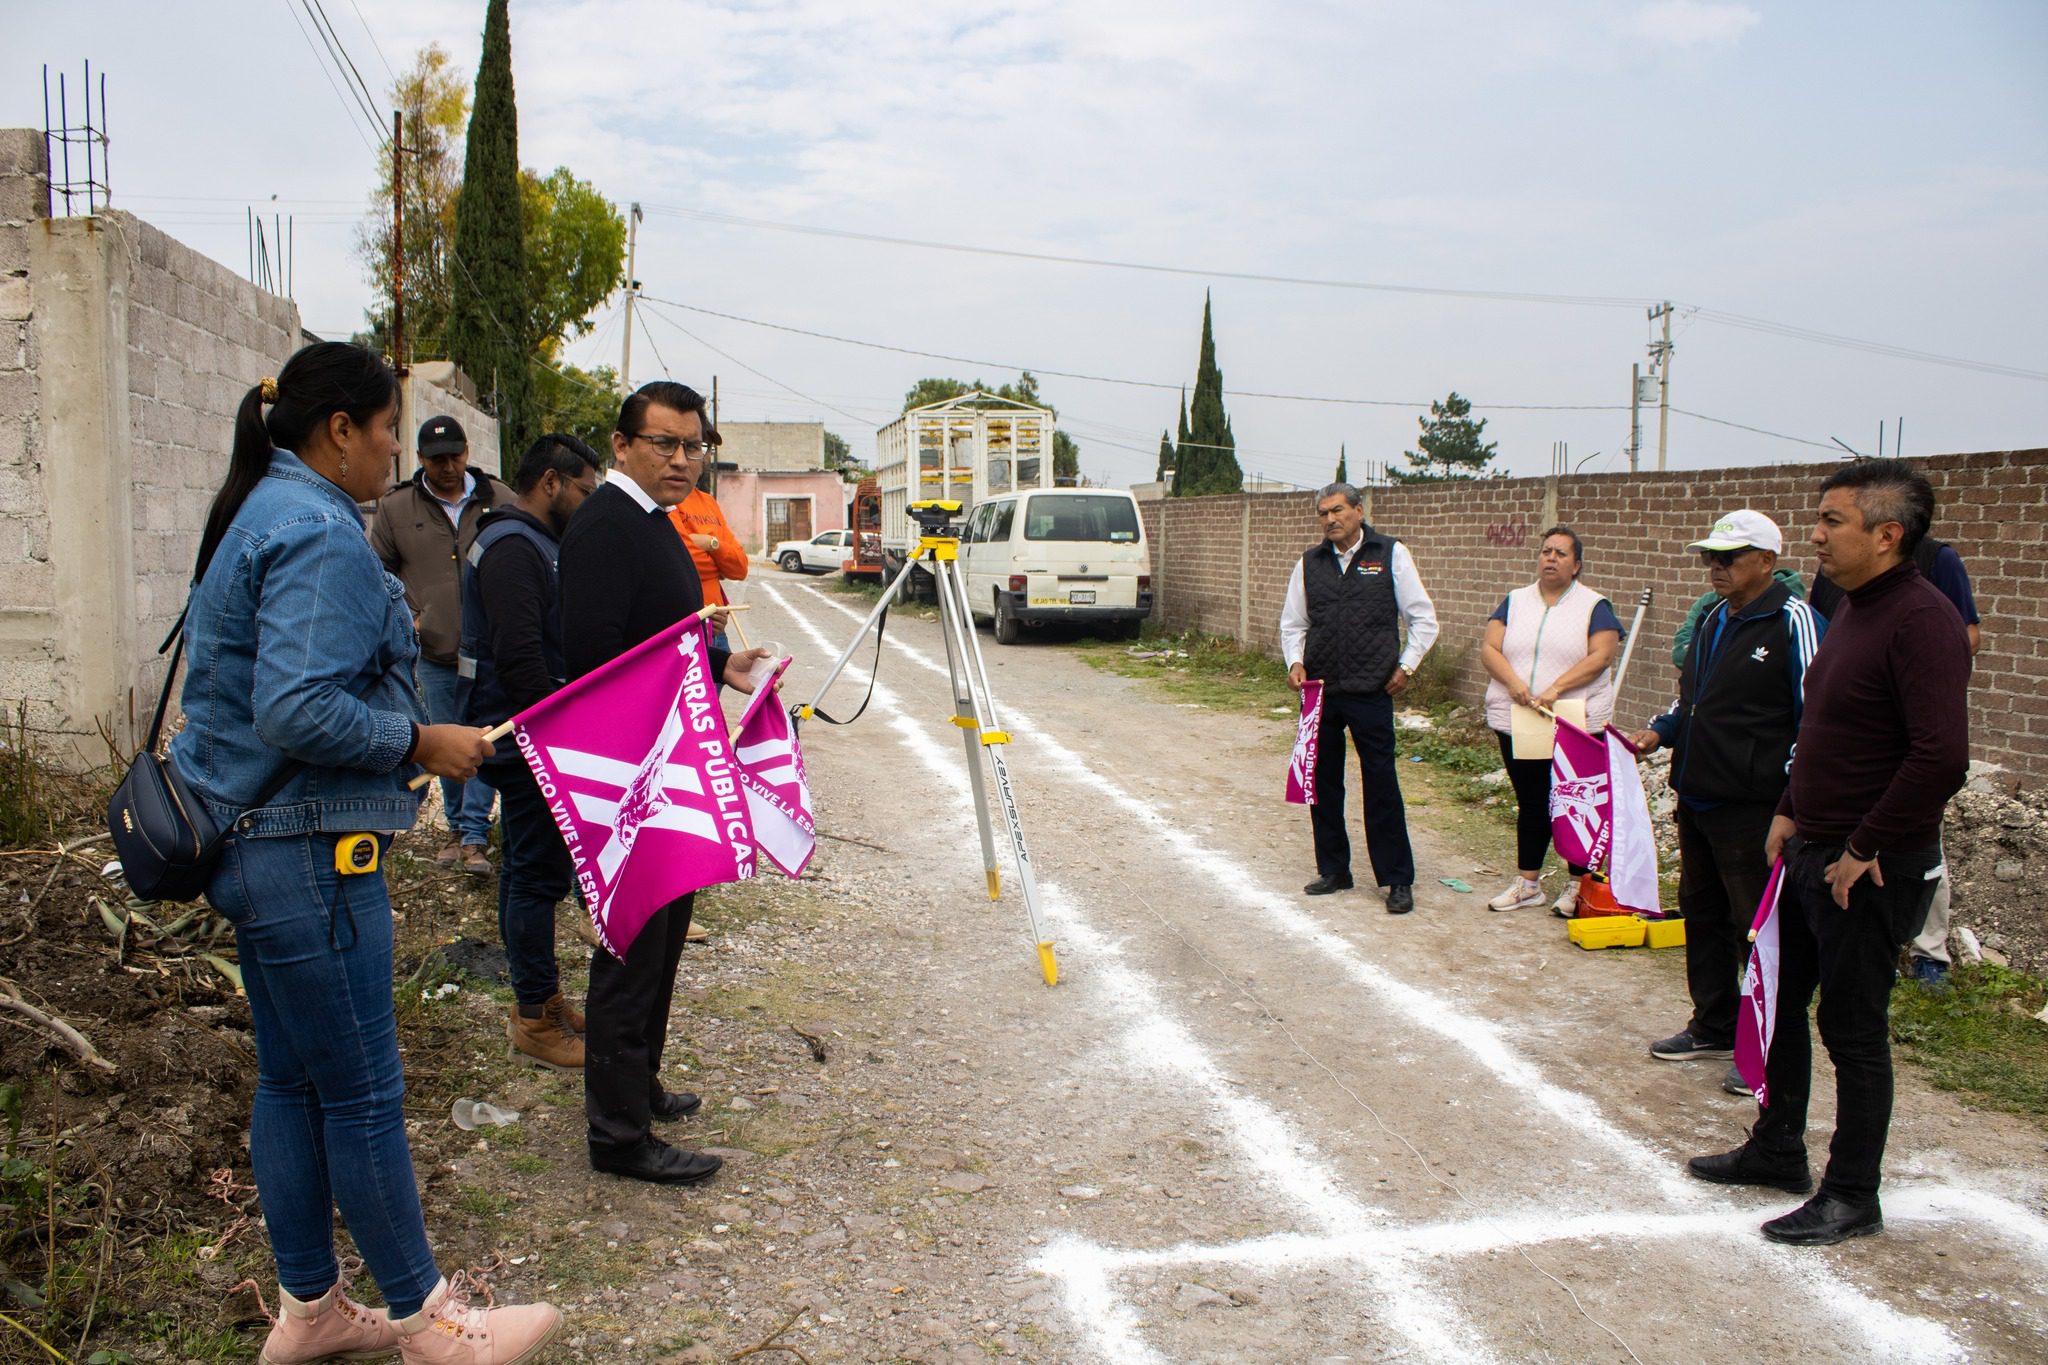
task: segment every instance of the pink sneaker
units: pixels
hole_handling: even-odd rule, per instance
[[[386,1359],[400,1349],[400,1335],[383,1309],[372,1309],[351,1300],[338,1283],[314,1302],[299,1301],[279,1287],[280,1310],[260,1356],[263,1365],[325,1365],[329,1362],[354,1362]]]
[[[477,1285],[467,1274],[459,1271],[453,1283],[444,1277],[416,1314],[394,1323],[403,1365],[519,1365],[534,1358],[558,1333],[562,1324],[561,1313],[550,1304],[472,1308],[467,1293]]]

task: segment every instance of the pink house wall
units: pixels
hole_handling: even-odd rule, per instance
[[[853,490],[832,471],[786,473],[731,471],[719,473],[716,498],[733,533],[753,553],[765,552],[766,503],[769,498],[811,499],[813,533],[847,527],[847,505]]]

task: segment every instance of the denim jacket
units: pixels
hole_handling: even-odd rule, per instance
[[[344,493],[289,452],[277,450],[269,469],[236,515],[190,600],[186,629],[188,670],[181,698],[186,724],[170,745],[171,759],[222,825],[237,818],[290,759],[307,765],[275,798],[235,823],[240,838],[410,829],[421,798],[405,784],[419,769],[405,762],[414,723],[426,721],[413,673],[418,647],[402,583],[384,570],[366,539],[361,516]]]

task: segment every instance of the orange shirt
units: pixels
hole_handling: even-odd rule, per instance
[[[684,501],[669,510],[668,516],[684,540],[699,573],[706,605],[724,605],[728,600],[720,585],[720,579],[744,580],[748,571],[748,556],[728,525],[717,502],[701,488],[692,491]],[[687,537],[698,534],[709,535],[718,540],[718,549],[710,552],[690,543]]]

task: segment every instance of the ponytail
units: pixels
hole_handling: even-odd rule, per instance
[[[249,390],[238,407],[228,473],[210,508],[195,562],[193,582],[200,581],[239,510],[269,470],[273,450],[280,448],[301,454],[311,434],[337,412],[345,413],[354,423],[365,424],[397,396],[397,376],[380,357],[362,347],[340,342],[319,342],[295,352],[275,379],[266,379]],[[273,405],[266,418],[264,405]]]

